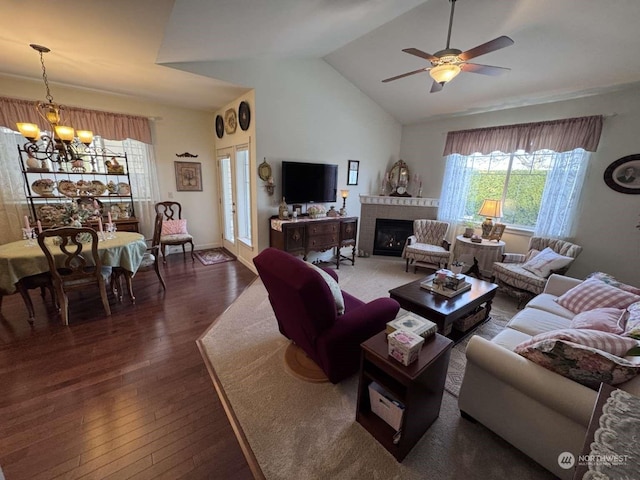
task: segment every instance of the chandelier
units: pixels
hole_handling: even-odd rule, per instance
[[[93,139],[93,133],[88,130],[79,130],[75,131],[73,127],[63,125],[62,112],[64,107],[54,102],[50,91],[43,54],[50,52],[49,48],[35,44],[29,44],[33,49],[39,52],[42,69],[42,74],[46,89],[46,102],[37,102],[35,107],[37,112],[50,126],[49,133],[42,133],[38,125],[33,123],[20,122],[16,124],[19,131],[29,141],[22,146],[29,158],[41,161],[44,167],[48,159],[52,164],[58,164],[58,170],[63,171],[63,164],[71,164],[71,171],[85,172],[83,157],[89,155],[93,171],[95,171],[95,160],[89,147]]]

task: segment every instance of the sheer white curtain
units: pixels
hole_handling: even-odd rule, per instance
[[[535,236],[562,238],[568,238],[572,236],[576,216],[579,210],[580,198],[588,166],[590,156],[589,152],[579,148],[574,150],[555,154],[552,167],[548,174],[542,196],[541,204],[534,232]]]
[[[468,161],[466,156],[455,154],[451,154],[446,157],[446,164],[442,191],[437,216],[438,220],[448,222],[450,225],[447,235],[447,241],[452,242],[457,234],[460,222],[463,218],[465,208],[471,185],[472,168],[468,168]]]
[[[129,165],[131,188],[133,196],[135,215],[139,222],[140,232],[147,238],[151,238],[153,231],[153,227],[155,216],[155,204],[160,201],[160,192],[156,168],[156,164],[153,146],[136,140],[128,139],[122,142],[123,149],[127,155]]]
[[[19,162],[20,162],[17,146],[20,142],[24,143],[25,139],[21,135],[6,128],[0,126],[0,244],[16,241],[22,238],[23,215],[30,215],[27,205],[24,183]]]

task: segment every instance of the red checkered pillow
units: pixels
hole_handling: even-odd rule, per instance
[[[561,306],[575,313],[579,313],[597,308],[611,307],[625,309],[630,305],[640,300],[640,296],[634,294],[607,284],[604,282],[594,278],[590,278],[569,290],[555,300]]]
[[[187,219],[180,219],[178,220],[167,220],[163,222],[161,234],[162,236],[169,235],[183,234],[187,234]]]
[[[514,352],[520,354],[532,346],[545,340],[565,341],[592,348],[622,357],[632,348],[638,345],[638,341],[632,338],[627,337],[603,331],[584,329],[560,329],[539,334],[524,342],[515,347]]]

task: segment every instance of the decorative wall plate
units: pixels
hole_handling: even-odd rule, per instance
[[[117,192],[119,196],[127,196],[131,194],[131,192],[130,185],[126,183],[122,182],[117,184],[118,188]]]
[[[258,174],[261,180],[266,181],[270,180],[269,179],[272,175],[272,170],[270,165],[266,162],[266,158],[265,158],[258,168]]]
[[[249,128],[251,116],[250,111],[249,105],[246,101],[242,101],[239,105],[238,112],[238,120],[241,130],[245,131]]]
[[[223,137],[224,133],[224,121],[222,117],[223,116],[217,115],[215,121],[215,125],[216,133],[217,137],[221,139]]]
[[[58,191],[64,195],[70,197],[74,197],[78,196],[78,189],[75,183],[69,180],[60,180],[58,183]]]
[[[224,120],[225,126],[225,134],[231,134],[235,133],[237,126],[237,118],[235,110],[232,108],[225,111],[225,116]]]
[[[633,154],[621,158],[611,163],[604,172],[604,180],[607,185],[614,190],[622,193],[631,194],[640,194],[640,154]]]
[[[53,196],[53,192],[55,187],[55,183],[53,180],[46,178],[35,180],[32,184],[32,190],[36,193],[41,196]]]

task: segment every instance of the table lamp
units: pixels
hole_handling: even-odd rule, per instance
[[[346,190],[341,190],[341,196],[343,200],[343,205],[341,209],[340,210],[340,215],[342,216],[346,216],[346,200],[348,196],[349,192],[349,190],[345,189]]]
[[[478,213],[478,215],[485,217],[485,221],[481,224],[482,230],[482,238],[489,238],[493,225],[492,218],[497,218],[502,217],[502,209],[500,200],[485,199]]]

